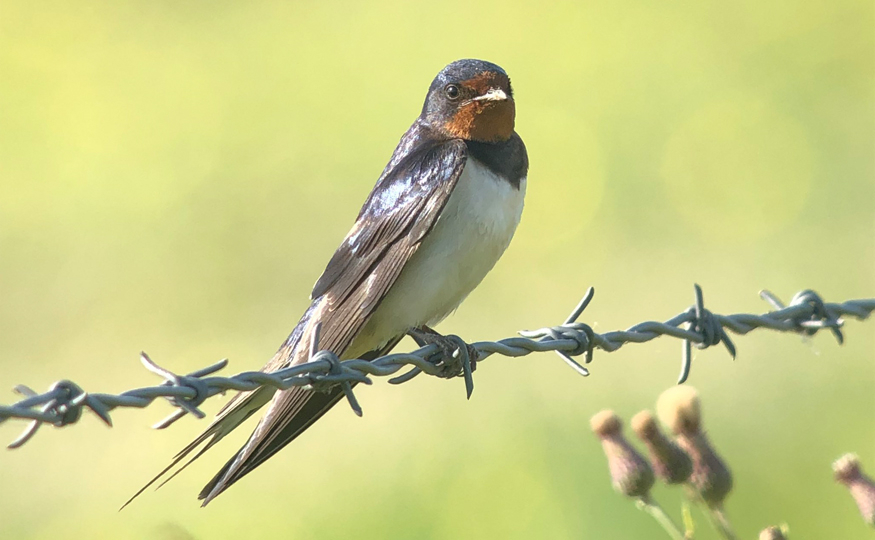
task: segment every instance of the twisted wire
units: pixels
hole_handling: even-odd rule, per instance
[[[646,321],[624,330],[598,334],[589,325],[576,321],[593,298],[594,289],[590,289],[562,325],[519,332],[520,336],[494,341],[482,341],[470,344],[477,357],[471,360],[464,342],[455,336],[450,336],[457,347],[452,352],[434,343],[408,353],[389,354],[370,361],[358,359],[342,361],[330,351],[318,350],[319,325],[314,329],[309,362],[269,373],[250,371],[230,377],[210,376],[228,365],[226,359],[182,377],[158,365],[145,352],[140,355],[141,362],[150,371],[164,378],[161,384],[127,391],[120,394],[90,393],[68,380],[56,381],[46,393],[39,394],[26,386],[18,385],[13,389],[24,398],[9,406],[0,405],[0,424],[9,419],[30,420],[28,426],[8,447],[12,449],[20,447],[33,437],[43,423],[63,428],[81,420],[83,408],[90,410],[111,427],[110,412],[116,408],[145,408],[158,398],[167,399],[177,410],[152,427],[162,429],[189,413],[201,419],[206,415],[198,408],[206,399],[228,390],[249,391],[268,385],[282,390],[295,386],[305,386],[324,392],[339,385],[353,411],[361,417],[362,411],[352,391],[352,383],[372,384],[371,376],[390,377],[406,367],[410,370],[389,380],[393,384],[404,383],[423,373],[439,377],[465,375],[468,397],[473,387],[471,365],[493,355],[520,357],[536,352],[554,351],[578,373],[586,377],[590,371],[573,358],[582,355],[586,364],[591,363],[595,348],[611,353],[628,343],[644,343],[662,336],[671,336],[685,341],[678,384],[686,380],[690,371],[692,346],[702,349],[722,344],[734,359],[737,350],[726,331],[742,336],[758,328],[809,336],[828,328],[839,344],[843,344],[843,316],[865,320],[875,308],[875,299],[861,299],[827,304],[812,290],[798,292],[786,306],[772,293],[763,290],[759,295],[775,309],[761,315],[749,314],[718,315],[706,309],[701,288],[695,284],[695,304],[666,322]]]

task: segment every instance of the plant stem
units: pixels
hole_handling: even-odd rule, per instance
[[[724,540],[738,540],[729,521],[722,507],[714,508],[709,508],[705,505],[702,506],[712,525]]]
[[[693,520],[691,511],[689,503],[685,500],[681,505],[683,524],[684,524],[685,534],[684,538],[688,540],[692,540],[694,538],[695,528],[695,524]]]
[[[688,485],[687,496],[689,501],[698,505],[702,512],[707,517],[710,524],[721,537],[725,540],[737,540],[737,538],[722,505],[712,508]]]
[[[672,539],[677,540],[689,540],[685,536],[657,502],[648,495],[637,498],[636,506],[647,513],[654,518]]]

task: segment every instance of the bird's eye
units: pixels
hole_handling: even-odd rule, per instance
[[[460,91],[457,85],[449,84],[445,89],[445,93],[448,99],[453,100],[457,100],[460,95]]]

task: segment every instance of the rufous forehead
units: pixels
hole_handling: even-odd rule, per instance
[[[477,95],[485,94],[490,88],[498,88],[507,89],[509,86],[509,78],[505,75],[501,73],[489,71],[485,71],[472,78],[461,82],[462,85],[475,91]]]

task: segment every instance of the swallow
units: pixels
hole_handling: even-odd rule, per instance
[[[420,114],[400,141],[351,228],[313,288],[311,302],[296,327],[262,371],[271,372],[308,362],[315,328],[319,325],[318,349],[331,351],[342,359],[372,359],[386,354],[407,334],[421,344],[439,341],[442,337],[431,329],[456,309],[498,261],[512,239],[523,210],[528,164],[526,147],[515,129],[515,103],[510,80],[504,69],[486,61],[467,59],[453,62],[440,71],[430,85]],[[204,506],[299,436],[345,395],[339,387],[323,393],[301,386],[279,391],[265,387],[236,394],[219,412],[204,432],[177,454],[169,465],[133,496],[126,505],[197,449],[197,453],[158,486],[177,474],[265,405],[266,411],[246,443],[205,486],[198,496]]]

